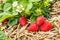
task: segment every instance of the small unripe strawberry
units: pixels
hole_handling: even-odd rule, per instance
[[[40,16],[38,18],[37,16],[36,22],[38,26],[41,26],[44,22],[44,20],[45,22],[44,17]]]
[[[21,24],[21,26],[25,26],[27,24],[27,20],[26,17],[20,17],[19,20],[19,24]]]
[[[7,19],[5,19],[2,21],[3,23],[7,22]]]
[[[51,28],[52,30],[52,24],[47,21],[45,21],[43,25],[40,26],[40,30],[44,32],[49,31]]]
[[[29,33],[30,32],[34,32],[38,30],[38,26],[34,21],[28,28]]]

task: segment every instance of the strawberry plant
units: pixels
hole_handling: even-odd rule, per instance
[[[2,32],[0,28],[0,40],[11,40],[11,39],[7,37],[5,33],[3,31]]]
[[[49,8],[51,4],[52,3],[56,0],[1,0],[0,3],[0,22],[2,22],[6,19],[8,19],[7,24],[9,26],[13,26],[17,24],[18,23],[18,19],[22,16],[27,17],[25,18],[29,19],[30,22],[34,22],[38,16],[42,16],[47,17],[47,15],[48,15],[50,11]],[[1,3],[1,1],[2,1],[2,2]]]
[[[6,40],[7,38],[4,32],[0,31],[0,40]]]

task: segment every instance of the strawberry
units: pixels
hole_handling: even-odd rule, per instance
[[[24,17],[20,17],[19,20],[19,24],[22,24],[20,25],[25,26],[27,23],[27,19]]]
[[[41,26],[44,22],[44,17],[40,16],[38,18],[37,16],[36,22],[38,26]]]
[[[40,26],[40,30],[44,32],[48,31],[48,30],[52,29],[52,24],[47,21],[45,21],[43,25]]]
[[[5,23],[3,22],[7,22],[7,19],[4,19],[2,22]]]
[[[38,26],[34,21],[28,28],[29,33],[30,32],[34,32],[38,30]]]

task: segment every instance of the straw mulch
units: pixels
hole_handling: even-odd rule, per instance
[[[6,27],[6,25],[4,24],[0,24],[0,25],[2,29],[9,38],[12,38],[12,40],[60,40],[60,1],[58,1],[54,3],[51,8],[52,12],[50,12],[49,17],[51,22],[53,22],[53,27],[50,31],[46,32],[42,32],[40,31],[36,32],[32,32],[30,33],[26,30],[27,26],[26,24],[26,27],[21,27],[19,24],[12,27]]]

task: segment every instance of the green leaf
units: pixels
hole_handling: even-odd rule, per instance
[[[4,12],[0,13],[0,16],[6,15],[10,15],[11,14],[8,10],[8,12]]]
[[[3,3],[6,3],[7,1],[8,0],[3,0]]]
[[[27,9],[31,9],[33,6],[33,4],[32,3],[28,3],[27,8]]]
[[[12,15],[18,15],[18,12],[16,12],[16,8],[14,6],[12,9]]]
[[[0,22],[1,22],[5,19],[12,16],[9,12],[2,12],[4,13],[0,13]]]
[[[36,16],[31,15],[33,16],[30,17],[30,21],[31,23],[36,21]]]
[[[0,10],[2,10],[2,4],[0,4]]]
[[[9,3],[5,3],[4,6],[3,10],[5,11],[9,11],[10,10],[12,5]]]
[[[18,20],[18,19],[13,18],[9,20],[7,24],[9,26],[13,26],[17,24]]]
[[[18,13],[18,11],[17,13],[16,11],[11,14],[14,15],[14,16],[19,14]]]
[[[41,0],[29,0],[29,2],[39,2]]]
[[[32,15],[37,16],[42,16],[42,13],[35,13]]]
[[[3,31],[0,31],[0,40],[6,40],[7,38],[7,37]]]
[[[0,17],[0,22],[1,22],[5,19],[9,17],[8,15],[5,15]]]
[[[26,0],[19,0],[19,5],[22,4],[24,8],[26,8],[29,2]]]

